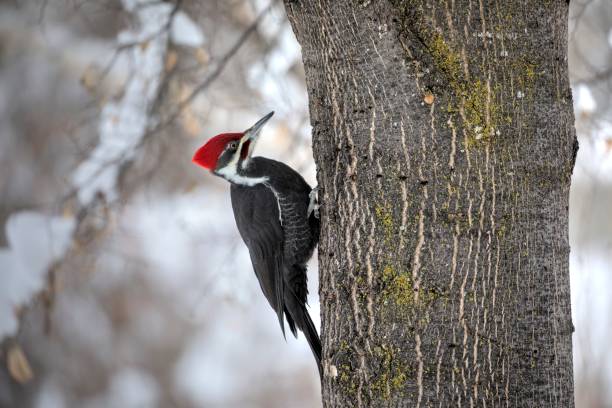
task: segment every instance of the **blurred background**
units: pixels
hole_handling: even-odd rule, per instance
[[[315,185],[307,102],[300,51],[279,1],[245,0],[160,2],[153,0],[0,0],[0,305],[0,407],[320,407],[318,377],[309,349],[303,338],[284,340],[252,272],[247,252],[235,229],[227,184],[191,164],[191,155],[207,138],[224,131],[241,131],[270,110],[276,111],[257,147],[259,154],[288,162]],[[580,148],[572,183],[570,215],[571,266],[577,408],[612,407],[612,298],[612,39],[612,3],[608,0],[571,0],[569,59]],[[310,312],[319,325],[316,258],[310,269]]]

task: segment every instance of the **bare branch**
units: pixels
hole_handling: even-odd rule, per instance
[[[223,71],[226,65],[239,50],[249,37],[257,28],[260,21],[271,8],[274,2],[272,2],[263,10],[262,10],[255,20],[241,35],[231,48],[221,58],[210,75],[205,78],[201,83],[197,85],[187,97],[180,102],[175,110],[167,119],[160,123],[150,130],[149,134],[155,133],[163,129],[176,120],[187,106],[203,91],[209,87],[219,76]]]

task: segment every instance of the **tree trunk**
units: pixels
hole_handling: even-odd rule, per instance
[[[565,0],[520,1],[516,0],[343,0],[285,1],[288,15],[302,48],[309,95],[314,149],[322,207],[322,229],[319,250],[324,356],[323,402],[326,407],[437,406],[573,407],[573,388],[568,245],[568,194],[576,147],[566,54],[568,6]]]

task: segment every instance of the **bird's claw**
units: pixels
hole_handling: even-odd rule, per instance
[[[319,189],[318,185],[314,188],[313,188],[309,194],[309,200],[310,198],[307,214],[308,219],[313,212],[315,217],[315,218],[319,219],[319,210],[320,206],[318,203],[317,197]]]

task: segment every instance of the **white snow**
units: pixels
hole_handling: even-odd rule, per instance
[[[112,379],[108,392],[108,407],[141,408],[158,406],[159,397],[159,386],[153,376],[142,370],[132,367],[121,369]]]
[[[605,186],[612,184],[612,123],[605,120],[601,120],[590,127],[588,137],[581,138],[577,159],[577,165],[574,171],[573,179],[587,184],[591,184],[595,182],[601,183]],[[590,204],[589,199],[586,204]]]
[[[178,11],[173,19],[171,27],[171,39],[174,44],[188,46],[196,48],[201,46],[205,43],[205,38],[201,30],[188,15],[181,11]]]
[[[68,406],[61,384],[59,384],[51,378],[45,380],[40,389],[39,393],[36,398],[35,407],[38,408],[65,408]]]
[[[98,130],[100,139],[99,143],[86,160],[77,167],[72,178],[72,185],[78,189],[78,200],[85,206],[91,203],[97,193],[103,193],[109,202],[116,198],[118,177],[121,166],[134,158],[137,148],[142,142],[146,134],[150,118],[150,109],[156,98],[163,73],[164,60],[167,49],[168,32],[165,28],[172,9],[168,3],[161,3],[142,0],[123,0],[124,8],[132,11],[138,22],[135,28],[124,31],[118,35],[118,44],[141,43],[147,46],[129,46],[129,71],[134,73],[126,84],[123,96],[119,101],[111,101],[106,104],[101,112]]]
[[[200,313],[206,310],[207,301],[212,298],[231,298],[243,304],[249,304],[249,287],[257,284],[251,268],[247,249],[241,242],[236,229],[229,199],[229,192],[225,191],[221,194],[212,194],[208,191],[197,189],[191,193],[147,203],[136,202],[126,210],[126,218],[134,221],[122,227],[138,238],[138,245],[152,267],[147,277],[164,293],[175,298],[173,306],[181,315],[188,315],[195,320],[207,319]],[[193,246],[194,236],[197,240],[199,245]],[[181,297],[176,297],[176,293],[180,293]],[[163,237],[158,232],[163,230]]]
[[[576,90],[576,99],[574,104],[577,111],[582,113],[586,113],[588,114],[594,112],[597,107],[596,102],[589,88],[585,85],[579,85]]]
[[[101,392],[88,399],[83,403],[77,405],[84,408],[104,408],[111,407],[134,408],[147,408],[160,406],[160,385],[151,374],[144,370],[133,366],[128,366],[120,369],[113,375],[107,388]]]
[[[6,222],[5,230],[9,246],[0,250],[0,271],[2,284],[0,288],[0,340],[8,335],[13,335],[17,329],[16,309],[27,302],[44,287],[47,270],[51,265],[62,257],[69,247],[75,223],[73,218],[50,217],[34,212],[26,211],[12,214]]]
[[[90,350],[100,364],[108,363],[108,356],[118,351],[113,349],[113,329],[112,322],[99,300],[90,292],[80,293],[76,291],[63,290],[56,303],[54,313],[61,316],[67,316],[63,319],[57,319],[55,323],[56,333],[70,349],[76,352]]]
[[[235,392],[247,384],[236,384],[235,370],[244,370],[244,360],[250,356],[237,354],[236,350],[243,350],[240,346],[246,334],[234,317],[230,320],[230,313],[224,313],[224,321],[216,320],[213,325],[222,327],[215,327],[210,331],[205,331],[191,341],[176,365],[174,371],[174,385],[179,393],[187,396],[192,400],[194,405],[203,406],[207,403],[223,404]]]
[[[237,396],[252,394],[254,389],[261,388],[265,389],[271,381],[278,380],[281,375],[299,367],[308,367],[314,376],[316,372],[313,359],[308,345],[301,333],[296,341],[288,331],[286,342],[282,337],[280,329],[273,313],[266,301],[259,294],[248,306],[248,310],[241,311],[233,306],[222,303],[209,312],[224,318],[210,319],[208,325],[199,332],[189,343],[178,360],[173,371],[173,387],[177,394],[186,396],[194,406],[240,406],[233,401]],[[270,361],[274,361],[274,368],[271,373],[264,368]],[[311,316],[315,316],[319,310],[310,310]]]

